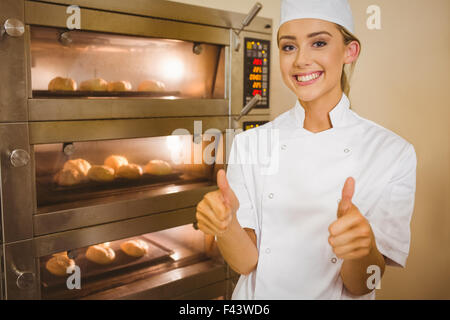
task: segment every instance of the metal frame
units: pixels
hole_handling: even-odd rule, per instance
[[[210,26],[214,26],[229,29],[240,29],[241,23],[245,17],[244,14],[192,5],[162,0],[136,0],[132,1],[112,0],[105,1],[91,0],[78,0],[76,4],[83,8],[105,10],[111,12],[116,12],[163,19],[166,20],[175,20]],[[255,32],[272,33],[272,19],[260,17],[256,17],[246,29]],[[41,0],[43,2],[59,4],[68,6],[73,4],[73,0]],[[39,2],[39,0],[31,0],[35,2]]]
[[[225,59],[225,99],[196,99],[165,100],[121,99],[33,99],[31,89],[30,24],[65,28],[67,6],[74,4],[68,0],[1,0],[0,5],[0,23],[11,16],[25,22],[25,36],[16,38],[5,37],[0,43],[0,57],[7,71],[0,74],[0,137],[1,214],[3,223],[0,256],[0,263],[4,266],[2,275],[0,270],[0,299],[40,299],[39,257],[57,252],[187,224],[194,221],[196,204],[203,195],[217,187],[207,183],[173,193],[163,194],[162,190],[149,192],[148,197],[100,203],[93,206],[86,204],[74,209],[54,206],[38,211],[36,205],[33,144],[132,138],[170,135],[176,128],[185,128],[193,132],[193,120],[202,120],[203,130],[217,128],[223,131],[230,127],[230,118],[242,109],[242,51],[236,52],[232,47],[233,29],[238,29],[245,16],[241,14],[160,0],[111,1],[78,0],[82,16],[82,30],[150,37],[159,37],[224,45]],[[230,298],[236,274],[224,265],[215,265],[210,261],[168,273],[166,283],[163,276],[153,280],[162,283],[132,283],[142,289],[139,293],[121,298],[177,298],[181,299],[214,298],[224,294]],[[270,40],[273,20],[257,17],[246,30],[240,33],[241,42],[247,36]],[[14,150],[22,150],[29,154],[29,161],[25,166],[13,167],[10,157]],[[250,117],[269,119],[269,110],[253,110],[243,121]],[[168,281],[175,275],[186,275],[178,281]]]
[[[3,273],[4,267],[4,263],[3,254],[4,248],[3,243],[2,245],[0,241],[0,300],[3,300],[4,298],[4,271]]]
[[[180,208],[185,208],[194,207],[202,198],[205,193],[215,190],[218,187],[204,183],[199,185],[195,185],[195,188],[185,191],[180,191],[187,186],[176,187],[181,190],[173,193],[163,193],[166,191],[170,191],[171,187],[160,188],[147,192],[145,198],[124,200],[113,202],[105,200],[105,204],[96,204],[95,207],[89,206],[58,210],[52,206],[52,212],[36,214],[33,219],[34,235],[38,236],[93,226],[118,221],[146,216],[151,216],[154,221],[158,219],[152,215],[164,212],[171,212]]]
[[[119,299],[171,299],[175,300],[184,299],[212,299],[223,295],[226,291],[227,282],[226,277],[226,266],[210,261],[206,261],[180,268],[175,269],[154,277],[134,282],[124,286]],[[117,298],[117,290],[112,289],[83,298],[84,299],[112,299]],[[126,291],[137,292],[132,294]]]
[[[201,25],[183,22],[172,21],[132,15],[81,8],[80,10],[81,18],[81,29],[85,31],[92,31],[131,35],[149,37],[153,37],[200,42],[223,45],[229,45],[228,40],[228,31],[224,29]],[[43,25],[53,27],[57,27],[66,29],[66,21],[68,17],[66,5],[58,5],[29,1],[25,1],[25,23],[31,25]]]
[[[229,117],[218,117],[195,117],[173,118],[122,119],[110,120],[59,121],[39,122],[29,122],[29,126],[30,144],[38,144],[66,142],[122,139],[172,135],[173,131],[180,128],[187,129],[190,133],[194,134],[194,121],[202,121],[202,130],[206,130],[212,128],[216,128],[224,131]]]
[[[1,190],[3,225],[3,243],[18,241],[32,238],[33,234],[32,225],[32,216],[34,207],[33,184],[32,178],[34,175],[30,163],[24,166],[18,167],[13,167],[10,156],[14,150],[25,150],[29,155],[31,147],[29,143],[28,126],[26,123],[0,123],[0,149],[1,181],[0,186]]]
[[[33,250],[34,244],[32,239],[31,239],[3,245],[5,249],[5,287],[6,291],[5,296],[6,299],[40,299],[40,293],[39,266],[36,259],[33,254]]]
[[[28,117],[27,104],[27,81],[25,47],[26,41],[24,37],[13,37],[5,36],[0,42],[0,59],[2,62],[2,71],[0,74],[0,98],[0,122],[10,122],[27,121]],[[24,21],[24,2],[15,0],[5,0],[0,2],[0,22],[3,23],[7,19],[12,17]]]
[[[146,118],[165,117],[223,116],[228,114],[228,100],[224,99],[180,99],[176,100],[150,99],[141,100],[123,99],[94,100],[88,99],[28,99],[29,117],[29,121],[84,120],[109,119]]]

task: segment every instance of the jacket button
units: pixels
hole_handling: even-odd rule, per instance
[[[273,195],[275,194],[271,193],[267,196],[271,199],[275,196]]]
[[[347,148],[345,149],[344,150],[345,153],[347,153],[351,151]]]
[[[268,248],[265,250],[266,254],[270,254],[271,252],[270,248]]]
[[[282,150],[286,150],[287,147],[284,143],[281,147]]]
[[[331,261],[334,265],[337,261],[337,260],[334,256],[331,260]]]

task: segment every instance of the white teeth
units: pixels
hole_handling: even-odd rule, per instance
[[[301,82],[305,82],[310,81],[319,77],[320,76],[320,72],[319,72],[305,76],[299,76],[297,75],[296,77],[297,81]]]

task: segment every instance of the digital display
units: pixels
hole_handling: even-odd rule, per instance
[[[250,38],[245,38],[244,63],[244,95],[243,108],[256,94],[260,94],[262,98],[254,108],[269,108],[269,77],[270,55],[270,41]]]
[[[246,122],[243,122],[243,130],[245,131],[254,128],[258,127],[268,122],[269,121],[250,121]]]

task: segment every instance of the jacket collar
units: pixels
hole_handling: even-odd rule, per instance
[[[350,105],[350,102],[347,96],[343,93],[341,98],[337,105],[329,112],[330,119],[332,124],[333,128],[345,126],[345,119],[346,119],[345,115],[349,109]],[[296,125],[297,125],[301,128],[303,128],[305,116],[305,110],[300,103],[298,99],[294,108],[294,112]]]

